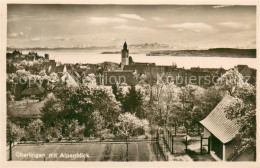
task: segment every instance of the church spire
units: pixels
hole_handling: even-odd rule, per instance
[[[125,44],[124,42],[123,49],[126,50],[127,50],[127,46],[126,39],[125,40]]]
[[[121,63],[122,67],[125,65],[129,65],[129,51],[127,48],[126,38],[125,41],[123,45],[123,48],[121,52]]]

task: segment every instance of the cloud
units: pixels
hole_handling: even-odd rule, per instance
[[[179,28],[175,31],[180,32],[184,31],[184,29],[180,28]]]
[[[89,23],[94,24],[100,24],[115,23],[122,23],[127,22],[127,20],[122,18],[114,17],[90,17]]]
[[[119,30],[131,31],[135,32],[140,31],[147,31],[145,32],[150,31],[155,32],[155,30],[149,27],[145,27],[133,26],[119,25],[121,26],[115,26],[112,28]]]
[[[164,20],[159,17],[152,17],[152,19],[154,19],[156,21],[161,21]]]
[[[29,31],[33,30],[32,29],[32,27],[26,26],[25,29]]]
[[[134,14],[118,14],[117,16],[128,19],[132,19],[140,21],[145,21],[145,19],[138,15]]]
[[[56,37],[52,38],[52,40],[57,41],[70,41],[74,39],[71,38],[59,37]]]
[[[230,7],[234,5],[214,5],[216,6],[211,6],[216,9],[219,8]]]
[[[14,33],[8,34],[8,38],[13,39],[24,39],[25,38],[25,34],[22,32],[18,33]]]
[[[111,42],[116,42],[117,40],[117,38],[113,38],[112,37]]]
[[[23,18],[24,20],[37,21],[45,21],[52,20],[55,18],[49,17],[42,17],[28,16],[24,16]]]
[[[223,26],[227,28],[236,29],[241,29],[246,30],[244,29],[248,29],[251,27],[248,25],[243,23],[233,22],[220,22],[222,23],[218,23],[218,25]]]
[[[195,32],[208,31],[209,31],[209,32],[214,30],[214,28],[212,26],[205,23],[193,23],[185,22],[187,23],[171,24],[167,25],[163,25],[160,27],[171,28],[176,29],[178,31],[182,31],[187,30]]]
[[[13,21],[13,22],[17,21],[21,21],[23,19],[18,15],[8,15],[7,18],[8,23],[9,22]]]
[[[7,21],[10,22],[26,21],[47,21],[52,20],[55,18],[49,17],[43,17],[27,16],[12,15],[8,17]]]
[[[29,40],[36,42],[36,41],[40,41],[41,39],[42,38],[34,37],[36,38],[32,38]]]

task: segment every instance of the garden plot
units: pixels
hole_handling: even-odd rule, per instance
[[[32,145],[17,145],[12,148],[12,160],[15,161],[25,161],[23,160],[32,161],[91,161],[127,161],[126,144],[124,143],[86,143],[82,144],[54,144]],[[136,142],[128,144],[128,161],[151,161],[155,160],[154,154],[150,149],[150,143],[144,142]],[[7,150],[7,156],[9,156],[9,150]],[[88,154],[89,157],[85,158]]]

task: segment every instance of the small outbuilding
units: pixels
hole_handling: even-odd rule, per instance
[[[226,115],[225,110],[229,105],[229,104],[233,103],[235,98],[232,97],[228,95],[226,95],[221,101],[206,118],[199,122],[204,126],[204,137],[210,137],[210,153],[215,156],[224,161],[254,161],[255,159],[255,154],[254,150],[249,151],[238,154],[235,151],[235,137],[237,134],[239,130],[239,125],[233,120],[228,119]]]

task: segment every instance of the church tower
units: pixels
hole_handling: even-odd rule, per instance
[[[125,65],[129,65],[129,50],[127,49],[127,45],[126,40],[123,46],[123,48],[121,52],[121,66],[123,67]]]

